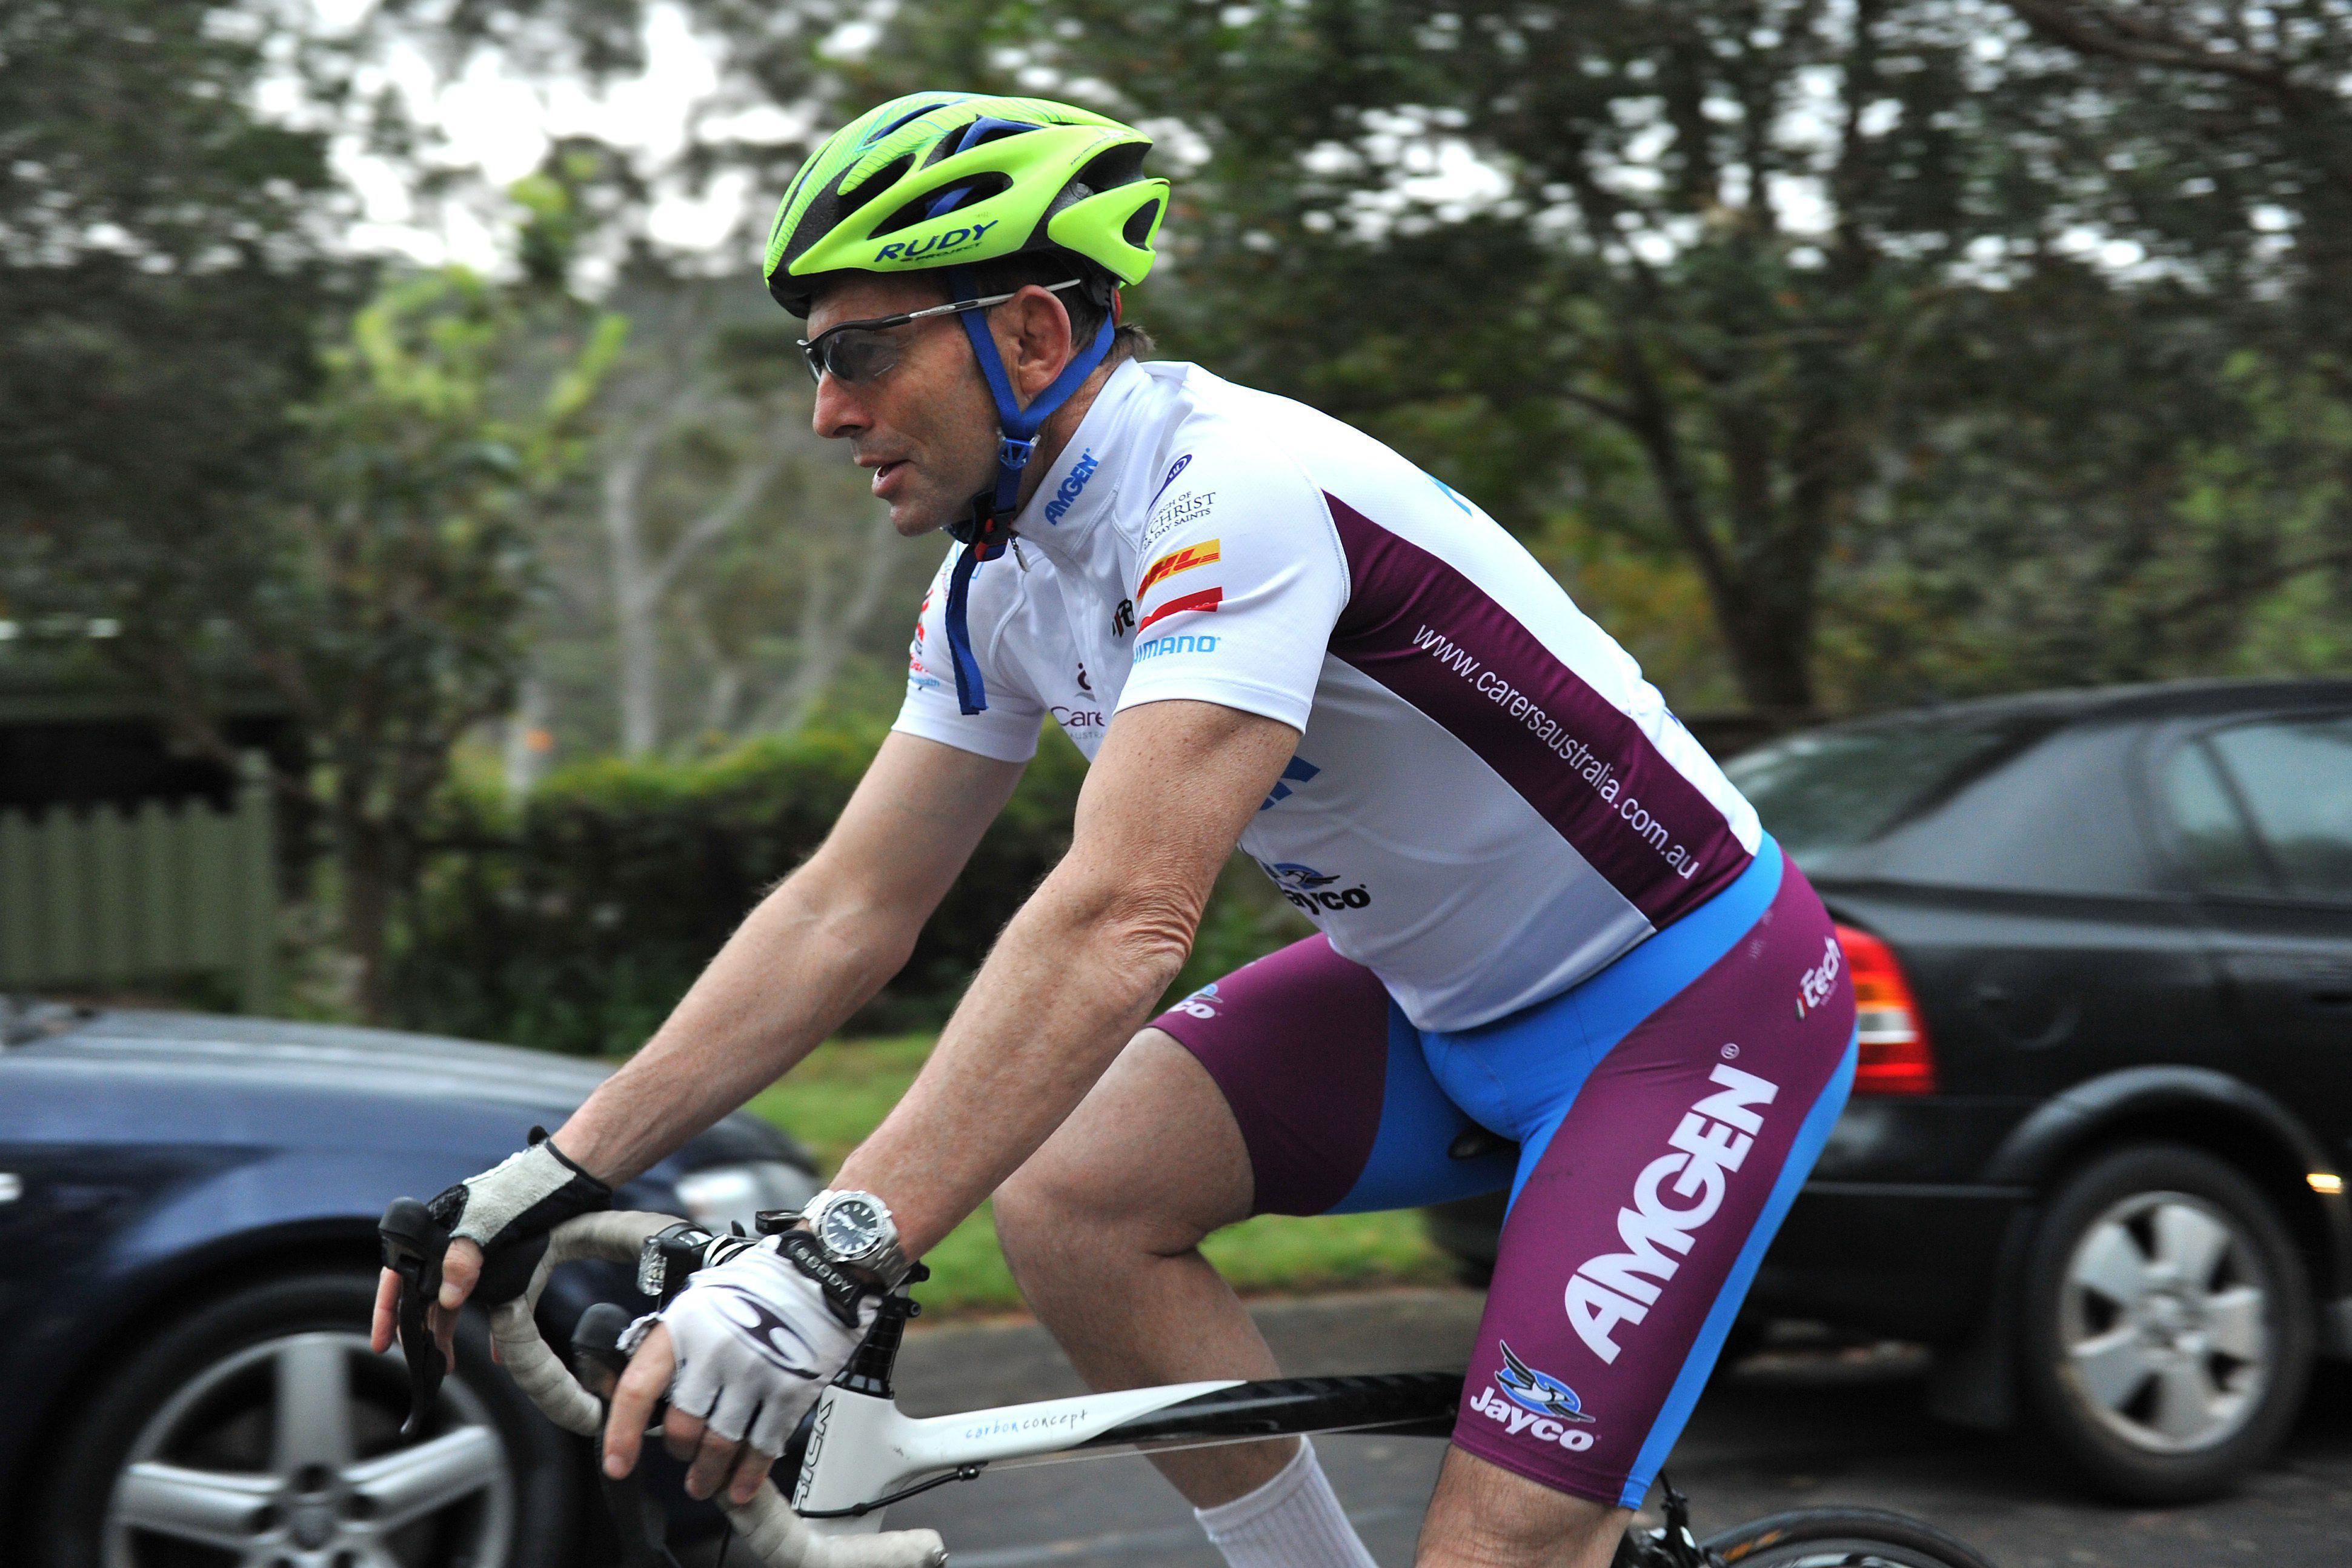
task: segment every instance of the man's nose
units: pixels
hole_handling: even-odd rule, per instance
[[[812,418],[813,430],[821,437],[830,439],[852,436],[870,424],[870,420],[852,390],[828,371],[819,379]]]

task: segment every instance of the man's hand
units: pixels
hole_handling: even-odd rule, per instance
[[[454,1334],[460,1309],[479,1279],[483,1255],[478,1245],[467,1238],[452,1240],[444,1256],[439,1297],[426,1315],[446,1362],[454,1362]],[[388,1268],[381,1270],[371,1334],[372,1348],[379,1355],[390,1350],[396,1337],[397,1308],[402,1281],[398,1274]]]
[[[617,1479],[634,1469],[652,1408],[667,1391],[673,1400],[662,1430],[672,1457],[689,1463],[685,1489],[696,1499],[711,1497],[722,1488],[738,1506],[751,1500],[808,1409],[845,1364],[876,1315],[872,1298],[837,1310],[815,1281],[774,1252],[760,1247],[699,1272],[646,1333],[614,1390],[604,1436],[604,1472]]]
[[[442,1284],[429,1320],[445,1360],[451,1358],[458,1310],[478,1287],[493,1307],[523,1293],[544,1249],[549,1233],[566,1219],[611,1205],[611,1189],[564,1155],[541,1129],[533,1129],[530,1145],[490,1170],[442,1191],[427,1206],[435,1220],[448,1229],[453,1237],[442,1262]],[[371,1339],[378,1354],[389,1348],[394,1337],[400,1279],[389,1269],[381,1274]]]

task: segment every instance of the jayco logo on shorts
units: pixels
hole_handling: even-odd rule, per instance
[[[1089,449],[1086,450],[1058,488],[1055,496],[1045,508],[1045,516],[1049,524],[1058,524],[1097,469],[1100,464]]]
[[[1556,1377],[1528,1366],[1504,1342],[1499,1347],[1506,1364],[1493,1383],[1472,1400],[1466,1408],[1505,1426],[1512,1435],[1526,1434],[1576,1452],[1591,1448],[1594,1441],[1592,1433],[1580,1429],[1596,1419],[1583,1411],[1576,1392]]]
[[[1842,967],[1843,952],[1834,934],[1825,939],[1825,951],[1821,963],[1804,973],[1801,979],[1800,995],[1796,1006],[1796,1016],[1801,1019],[1828,998]]]
[[[1171,1011],[1179,1012],[1193,1018],[1206,1021],[1216,1018],[1223,1001],[1216,984],[1213,982],[1189,995],[1173,1006]]]
[[[1633,1205],[1620,1208],[1616,1227],[1629,1251],[1588,1258],[1565,1287],[1565,1308],[1580,1340],[1604,1363],[1613,1363],[1621,1349],[1613,1337],[1619,1323],[1641,1324],[1694,1244],[1695,1233],[1717,1213],[1730,1173],[1738,1171],[1764,1121],[1754,1107],[1769,1105],[1778,1097],[1778,1085],[1727,1065],[1717,1065],[1709,1077],[1720,1091],[1696,1101],[1667,1140],[1673,1151],[1647,1163],[1635,1181]],[[1662,1190],[1672,1177],[1672,1192],[1688,1203],[1671,1203]]]

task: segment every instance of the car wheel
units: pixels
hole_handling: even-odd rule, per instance
[[[2137,1145],[2104,1155],[2075,1173],[2057,1192],[2035,1236],[2022,1285],[2022,1371],[2028,1400],[2056,1445],[2096,1486],[2126,1501],[2181,1501],[2225,1491],[2270,1455],[2290,1427],[2305,1392],[2315,1350],[2315,1313],[2302,1258],[2268,1200],[2233,1167],[2202,1152],[2177,1145]]]
[[[406,1375],[398,1356],[371,1353],[366,1327],[375,1289],[373,1276],[341,1270],[283,1278],[246,1287],[148,1337],[116,1373],[103,1376],[64,1439],[43,1522],[43,1548],[50,1568],[190,1568],[231,1563],[257,1568],[548,1568],[563,1560],[579,1500],[578,1457],[492,1363],[478,1314],[462,1324],[457,1358],[423,1437],[404,1445],[397,1435],[408,1405]]]

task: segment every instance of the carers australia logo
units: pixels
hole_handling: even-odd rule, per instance
[[[1058,524],[1101,465],[1089,449],[1084,452],[1045,508],[1045,516],[1049,524]]]
[[[1310,914],[1318,909],[1335,911],[1366,908],[1370,901],[1368,890],[1361,885],[1333,891],[1333,885],[1342,880],[1339,876],[1324,874],[1311,867],[1294,862],[1271,863],[1260,861],[1261,868],[1272,879],[1287,900]]]
[[[1525,1434],[1576,1452],[1592,1447],[1594,1435],[1581,1428],[1596,1419],[1583,1411],[1576,1391],[1551,1374],[1529,1367],[1505,1342],[1499,1347],[1506,1365],[1467,1406],[1469,1410],[1504,1426],[1513,1435]]]

